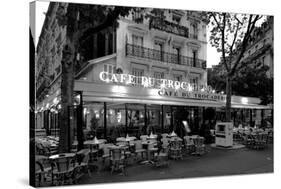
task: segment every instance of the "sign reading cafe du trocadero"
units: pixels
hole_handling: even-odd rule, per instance
[[[158,95],[168,97],[182,98],[195,99],[205,100],[220,101],[225,101],[225,95],[215,93],[211,86],[192,84],[188,82],[184,81],[176,81],[168,79],[159,79],[151,77],[143,76],[138,77],[133,75],[127,74],[114,74],[106,72],[100,72],[99,77],[101,81],[108,83],[112,83],[128,85],[133,85],[131,86],[138,85],[144,87],[154,88],[159,89]]]

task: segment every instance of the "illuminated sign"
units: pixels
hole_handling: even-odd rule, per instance
[[[190,99],[210,100],[213,101],[225,101],[225,96],[221,95],[221,94],[201,92],[190,92],[184,91],[178,90],[180,91],[175,91],[164,89],[160,89],[158,92],[159,95],[165,97],[185,98]]]
[[[183,81],[177,81],[166,79],[157,79],[152,77],[142,76],[138,77],[133,75],[127,74],[113,74],[106,72],[100,72],[99,76],[100,80],[109,83],[117,83],[129,85],[134,85],[138,84],[144,87],[159,88],[171,89],[189,91],[199,91],[211,93],[213,92],[212,88],[209,86],[202,85],[200,86]]]
[[[114,74],[106,72],[100,72],[99,77],[101,81],[108,83],[112,83],[128,85],[139,85],[145,87],[154,88],[159,89],[158,94],[159,95],[164,97],[189,98],[205,100],[221,101],[225,100],[225,96],[220,94],[214,93],[214,90],[212,90],[211,86],[203,85],[199,86],[185,81],[176,81],[168,79],[159,79],[151,77],[143,76],[138,77],[133,75],[127,74]]]

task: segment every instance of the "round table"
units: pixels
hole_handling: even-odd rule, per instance
[[[75,157],[76,154],[74,153],[64,153],[60,154],[56,154],[49,157],[49,159],[54,160],[62,158],[71,158]]]
[[[158,136],[156,135],[150,135],[146,138],[149,140],[153,140],[157,139]]]

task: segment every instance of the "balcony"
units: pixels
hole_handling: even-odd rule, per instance
[[[181,25],[169,22],[168,21],[157,18],[152,18],[150,25],[151,28],[159,30],[178,35],[184,37],[189,38],[189,29],[187,27],[181,26]]]
[[[190,38],[195,39],[197,40],[198,38],[198,34],[192,34],[191,32],[190,37]]]
[[[147,48],[140,46],[130,44],[126,44],[126,56],[130,56],[142,58],[152,60],[169,63],[173,64],[184,65],[197,68],[206,69],[206,62],[205,60],[190,58],[192,57],[183,56],[175,54],[165,52],[153,49]]]

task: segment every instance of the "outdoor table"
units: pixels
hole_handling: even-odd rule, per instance
[[[170,135],[169,133],[167,137],[172,138],[173,137],[177,137],[177,134],[173,131]]]
[[[76,154],[74,153],[62,153],[60,154],[56,154],[49,157],[50,160],[56,160],[62,158],[71,158],[75,157]]]
[[[172,136],[171,141],[177,140],[178,141],[183,141],[180,137],[176,136],[177,137],[173,137]]]
[[[150,135],[146,138],[149,140],[153,139],[151,140],[156,139],[157,139],[158,136],[156,135]]]
[[[92,151],[94,149],[98,149],[99,148],[99,144],[102,144],[106,141],[103,139],[99,139],[101,140],[95,139],[97,140],[93,139],[95,140],[90,140],[84,141],[84,145],[90,145],[90,150]]]
[[[154,150],[149,149],[149,144],[155,145],[156,143],[157,145],[157,141],[153,141],[147,140],[149,141],[143,141],[142,144],[144,146],[144,150],[145,148],[147,152],[147,160],[146,160],[140,163],[144,164],[148,164],[146,163],[153,164],[154,164],[154,161],[152,161],[150,156],[150,152]]]
[[[190,136],[191,139],[195,139],[199,137],[199,135],[194,135]]]

